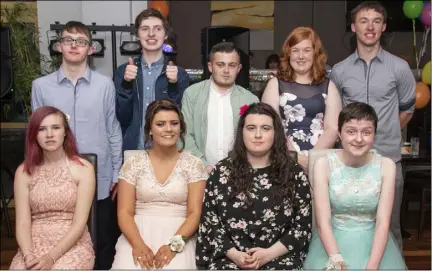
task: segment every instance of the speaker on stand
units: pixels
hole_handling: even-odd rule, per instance
[[[208,69],[208,64],[209,60],[208,58],[211,48],[216,44],[222,42],[233,42],[236,46],[240,52],[240,60],[242,67],[238,75],[236,80],[236,84],[241,86],[247,89],[249,88],[249,67],[250,35],[250,30],[246,28],[241,27],[229,26],[212,26],[201,29],[201,50],[203,73],[203,79],[208,79],[211,75]]]

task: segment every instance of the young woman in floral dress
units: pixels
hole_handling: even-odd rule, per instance
[[[280,118],[272,107],[263,103],[256,103],[249,106],[240,118],[234,148],[228,158],[219,162],[208,180],[205,191],[205,198],[200,222],[196,252],[197,266],[203,269],[219,270],[224,269],[258,269],[269,270],[298,269],[302,267],[311,235],[312,214],[310,189],[307,178],[301,167],[290,158],[286,150],[286,140]]]

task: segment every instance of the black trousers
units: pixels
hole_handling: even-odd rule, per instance
[[[115,251],[115,247],[117,240],[121,234],[117,221],[117,203],[116,198],[114,201],[109,197],[102,200],[97,200],[97,246],[95,268],[93,269],[100,270],[107,270],[111,269],[112,264],[114,260]]]

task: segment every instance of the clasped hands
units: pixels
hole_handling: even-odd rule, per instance
[[[168,245],[164,245],[160,247],[155,256],[153,252],[147,245],[143,245],[138,247],[133,247],[132,253],[133,259],[135,265],[139,264],[142,269],[160,269],[169,264],[174,257],[175,257],[176,253],[171,250]]]
[[[247,252],[238,251],[237,249],[233,248],[228,251],[227,256],[229,259],[233,261],[236,265],[242,269],[247,269],[256,270],[263,266],[272,260],[272,256],[268,249],[261,248],[259,247],[249,249]]]
[[[52,269],[52,268],[54,264],[54,259],[48,254],[46,254],[38,258],[32,254],[30,254],[25,256],[24,260],[26,269],[39,270],[47,270]]]

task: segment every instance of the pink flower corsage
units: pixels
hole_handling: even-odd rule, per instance
[[[241,116],[245,113],[249,106],[249,105],[246,104],[240,107],[239,115]]]

